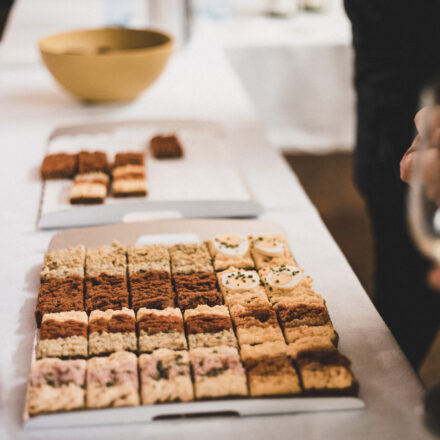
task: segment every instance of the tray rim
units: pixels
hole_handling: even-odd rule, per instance
[[[295,396],[271,397],[255,398],[251,397],[210,400],[176,403],[165,403],[150,405],[118,408],[84,409],[73,411],[29,416],[26,409],[28,387],[27,385],[23,420],[25,429],[45,429],[67,427],[99,426],[128,423],[149,423],[154,421],[156,417],[185,417],[204,414],[212,416],[237,415],[241,417],[256,415],[292,414],[296,413],[362,409],[366,406],[362,397],[343,396],[323,397]],[[116,231],[116,235],[127,233],[132,236],[155,235],[150,232],[172,228],[172,233],[181,232],[192,232],[198,235],[203,242],[209,234],[235,231],[241,233],[240,229],[258,231],[262,233],[287,234],[283,227],[274,222],[255,220],[227,219],[167,219],[79,228],[60,231],[53,236],[48,246],[48,252],[63,247],[81,244],[88,246],[83,237],[112,234]],[[39,331],[37,328],[32,351],[32,363],[36,358],[36,347]],[[105,243],[109,244],[109,239],[105,238]],[[123,244],[129,244],[126,239]]]

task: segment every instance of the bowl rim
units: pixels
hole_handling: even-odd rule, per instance
[[[153,28],[136,28],[116,26],[103,26],[105,27],[93,28],[84,28],[61,32],[48,35],[42,38],[38,42],[38,48],[42,54],[55,55],[61,55],[71,57],[108,57],[117,55],[118,56],[127,56],[137,54],[145,54],[145,52],[153,53],[162,51],[172,49],[174,45],[174,38],[167,33]],[[166,38],[166,41],[156,46],[149,46],[137,48],[116,49],[108,52],[98,53],[72,53],[53,50],[44,47],[45,42],[52,38],[70,34],[86,32],[96,32],[103,31],[106,30],[117,30],[141,32],[146,33],[144,32],[160,35]]]

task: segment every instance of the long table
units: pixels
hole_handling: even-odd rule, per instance
[[[2,183],[2,208],[0,213],[2,286],[0,305],[0,319],[2,330],[0,358],[0,391],[2,400],[0,438],[83,439],[136,438],[249,438],[348,439],[429,439],[434,437],[423,424],[423,389],[416,376],[300,185],[280,154],[267,146],[253,108],[242,86],[221,50],[202,35],[197,35],[188,46],[174,56],[162,77],[147,93],[134,103],[103,106],[84,106],[60,90],[41,64],[31,61],[24,63],[0,60],[0,124],[2,144],[0,151],[0,176]],[[367,407],[362,410],[297,414],[286,416],[254,417],[211,417],[194,419],[159,421],[146,425],[121,425],[102,428],[66,429],[41,432],[26,432],[22,429],[21,420],[35,328],[33,313],[38,287],[41,262],[53,232],[41,232],[35,228],[41,185],[38,173],[38,166],[44,154],[45,142],[53,128],[59,125],[132,118],[153,118],[221,121],[232,129],[248,130],[255,138],[255,146],[244,145],[236,151],[239,164],[249,161],[246,177],[252,190],[266,210],[260,219],[274,221],[285,227],[296,257],[314,278],[316,288],[326,298],[332,319],[341,339],[340,349],[352,359],[354,371],[361,384],[361,396]],[[25,8],[33,1],[23,0],[17,5],[7,29],[8,34],[21,33],[20,24],[32,19],[22,15],[36,10]],[[40,14],[45,17],[46,29],[49,33],[47,9],[42,6]],[[52,18],[59,25],[62,15]],[[40,0],[40,6],[55,0]],[[71,22],[74,7],[70,6],[69,17]],[[85,5],[83,0],[77,0],[78,8]]]

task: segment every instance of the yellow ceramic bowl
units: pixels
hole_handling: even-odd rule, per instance
[[[173,49],[173,42],[171,37],[163,33],[149,30],[140,30],[121,28],[103,28],[94,30],[81,30],[49,36],[39,41],[39,48],[45,64],[55,79],[65,88],[82,100],[99,101],[123,101],[135,99],[158,78],[166,65]]]

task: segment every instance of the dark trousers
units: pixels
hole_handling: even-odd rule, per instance
[[[411,92],[397,94],[388,92],[386,87],[378,87],[363,81],[357,81],[356,86],[358,100],[357,105],[358,120],[355,156],[355,181],[366,202],[370,216],[374,237],[375,261],[375,284],[376,306],[414,368],[419,366],[437,331],[440,320],[440,294],[431,290],[426,283],[426,277],[430,264],[416,249],[409,234],[406,219],[406,185],[401,182],[399,176],[399,162],[405,150],[410,146],[414,133],[413,118],[417,110],[417,98],[419,90],[414,83]]]

